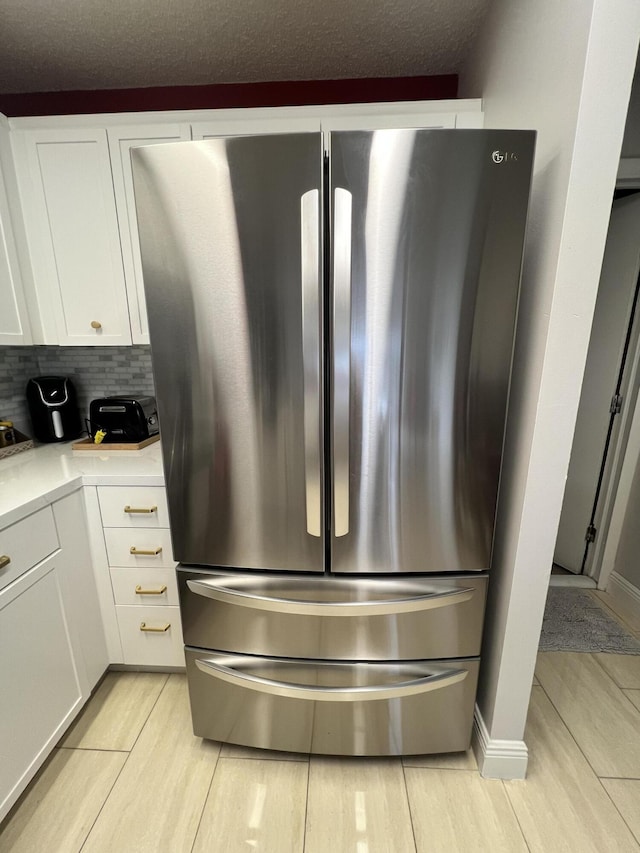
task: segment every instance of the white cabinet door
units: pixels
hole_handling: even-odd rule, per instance
[[[0,741],[0,820],[3,818],[74,717],[85,699],[74,660],[58,574],[55,555],[32,569],[0,593],[0,699],[0,716],[3,726],[3,735]]]
[[[109,660],[89,542],[87,521],[82,492],[79,490],[53,503],[53,514],[61,548],[57,563],[60,572],[65,609],[69,619],[71,643],[84,689],[87,694],[93,689],[108,667]]]
[[[123,260],[131,325],[132,340],[134,344],[149,344],[149,337],[143,281],[130,154],[131,148],[145,145],[191,140],[191,129],[189,124],[161,124],[109,128],[107,132],[109,144]]]
[[[21,276],[13,233],[10,208],[4,178],[5,170],[12,168],[8,129],[0,124],[0,344],[31,344],[31,335],[23,293]]]
[[[80,129],[72,130],[25,130],[16,148],[23,152],[18,165],[25,220],[45,342],[66,345],[122,345],[131,343],[127,300],[106,130]]]

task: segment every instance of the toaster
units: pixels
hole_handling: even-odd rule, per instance
[[[105,443],[137,443],[158,434],[159,428],[156,401],[154,397],[141,397],[135,398],[120,396],[112,396],[93,400],[90,404],[90,433],[93,438],[98,430],[103,430],[106,434],[104,438]]]

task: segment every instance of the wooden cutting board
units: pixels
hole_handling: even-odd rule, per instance
[[[137,443],[109,443],[103,442],[99,444],[95,444],[92,438],[86,438],[72,445],[72,450],[127,451],[134,451],[142,449],[160,440],[159,433],[142,441]]]

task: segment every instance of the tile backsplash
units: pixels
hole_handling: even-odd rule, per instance
[[[17,429],[28,435],[33,435],[25,397],[25,387],[29,378],[40,375],[58,375],[70,377],[75,385],[82,419],[88,416],[89,403],[94,398],[113,395],[150,396],[155,394],[151,366],[150,346],[135,345],[123,347],[0,346],[0,418],[13,420]]]

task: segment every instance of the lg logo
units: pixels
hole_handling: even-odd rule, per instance
[[[503,152],[499,150],[494,150],[491,155],[494,163],[499,164],[503,163],[505,161],[517,161],[518,159],[517,154],[510,152]]]

